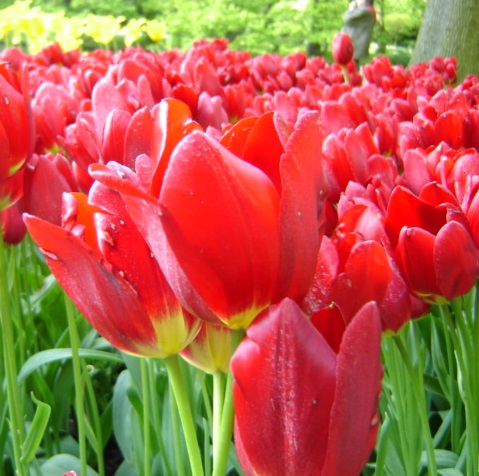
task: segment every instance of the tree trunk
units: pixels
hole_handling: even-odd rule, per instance
[[[458,80],[462,80],[467,74],[479,74],[479,0],[428,0],[421,27],[418,36],[415,49],[410,64],[428,61],[436,56],[449,57],[456,57],[458,61]]]

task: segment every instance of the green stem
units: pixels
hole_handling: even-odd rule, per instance
[[[233,385],[233,377],[230,371],[227,377],[225,396],[222,415],[221,416],[221,425],[219,437],[217,443],[218,447],[215,451],[216,460],[214,461],[213,476],[223,476],[226,474],[226,470],[233,432],[234,424],[234,416]]]
[[[183,429],[192,472],[193,476],[204,476],[200,450],[197,439],[195,425],[193,420],[183,379],[177,354],[164,359],[165,365],[167,369],[175,400],[178,408]]]
[[[341,67],[344,79],[346,84],[350,84],[350,78],[349,73],[345,65],[341,65]]]
[[[146,476],[150,476],[151,472],[151,444],[150,421],[150,417],[149,384],[147,364],[146,360],[143,357],[140,361],[141,372],[142,390],[143,416],[143,427],[144,449],[143,459],[144,467],[143,474]]]
[[[27,476],[27,469],[21,461],[25,430],[22,415],[21,402],[19,389],[17,383],[17,367],[14,336],[12,318],[10,311],[10,302],[8,284],[8,256],[6,247],[0,230],[0,318],[2,331],[5,373],[8,405],[12,438],[14,457],[17,476]]]
[[[171,413],[173,441],[174,452],[176,461],[176,472],[177,476],[185,476],[185,470],[183,464],[181,443],[180,432],[180,425],[178,419],[178,409],[173,393],[174,393],[170,382],[170,403]]]
[[[148,374],[150,394],[150,399],[152,406],[152,414],[156,438],[159,446],[159,450],[164,466],[164,471],[167,476],[171,476],[172,472],[166,452],[165,446],[162,433],[162,426],[160,414],[160,404],[158,400],[158,392],[156,392],[155,367],[155,362],[147,359]]]
[[[477,403],[479,396],[479,385],[478,348],[479,342],[478,338],[476,308],[473,313],[467,306],[476,301],[468,296],[463,296],[450,303],[453,311],[454,319],[451,314],[448,305],[442,306],[441,311],[450,332],[459,369],[461,386],[460,394],[464,404],[466,419],[466,439],[468,448],[467,469],[467,474],[477,474],[479,469],[479,415],[477,407]]]
[[[408,352],[400,336],[396,334],[393,338],[396,345],[400,353],[405,365],[411,381],[414,394],[416,398],[417,407],[423,432],[423,437],[425,442],[428,461],[428,474],[431,476],[437,476],[437,466],[433,441],[429,424],[426,404],[424,383],[421,375],[419,377],[415,371]]]
[[[81,474],[87,474],[87,455],[85,413],[83,402],[84,397],[82,373],[82,364],[79,355],[80,342],[74,316],[73,304],[65,293],[65,302],[71,346],[75,391],[75,404],[77,420],[78,434],[78,438],[80,458]]]
[[[213,450],[213,465],[215,468],[216,464],[220,447],[219,445],[220,441],[221,423],[225,393],[225,375],[221,372],[217,372],[213,374],[213,426],[212,430]]]
[[[215,458],[214,461],[213,476],[225,476],[234,427],[234,411],[233,388],[233,377],[230,369],[227,375],[226,386],[222,408],[221,417],[221,425],[218,439],[215,443],[217,447],[213,449]],[[233,332],[232,337],[230,354],[233,355],[245,334],[244,330],[238,330]]]
[[[87,369],[82,361],[82,367],[83,371],[82,373],[85,384],[91,411],[93,421],[96,440],[96,448],[98,472],[99,476],[105,476],[105,465],[103,451],[104,445],[103,438],[103,434],[97,399],[95,395],[95,391],[93,387],[92,381]]]

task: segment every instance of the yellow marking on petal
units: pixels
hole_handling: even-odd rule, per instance
[[[250,308],[243,311],[237,314],[230,316],[218,316],[221,321],[229,328],[235,330],[243,329],[247,329],[253,321],[263,310],[267,308],[271,304],[266,304],[259,306]]]

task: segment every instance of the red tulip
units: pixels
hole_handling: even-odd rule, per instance
[[[450,300],[467,292],[474,284],[479,274],[479,256],[465,216],[455,198],[448,190],[434,182],[423,187],[418,197],[403,187],[396,187],[391,196],[387,213],[385,226],[395,252],[395,256],[404,277],[410,288],[417,296],[434,301],[441,297]]]
[[[352,40],[350,36],[345,33],[340,32],[335,34],[332,45],[332,52],[333,60],[337,63],[341,65],[345,65],[349,63],[353,58],[354,48]]]
[[[123,351],[144,356],[165,357],[179,352],[193,339],[199,329],[199,321],[184,311],[171,290],[145,242],[130,219],[118,194],[101,184],[95,183],[88,196],[77,193],[64,195],[63,228],[29,215],[24,218],[29,232],[42,251],[53,274],[72,300],[97,331],[114,346]]]
[[[23,182],[22,175],[24,165],[33,151],[34,141],[34,131],[31,111],[27,96],[28,90],[27,78],[24,71],[19,79],[9,63],[0,62],[0,210],[7,208],[20,199],[23,191]]]
[[[164,151],[151,163],[145,155],[137,158],[138,181],[148,188],[144,180],[150,178],[150,194],[145,193],[121,178],[128,174],[116,164],[108,168],[97,166],[91,168],[91,175],[120,191],[131,215],[147,241],[184,306],[200,317],[211,320],[219,319],[232,328],[246,328],[261,310],[286,296],[300,300],[306,293],[313,278],[318,247],[318,222],[317,169],[321,138],[317,113],[307,113],[301,117],[291,135],[279,116],[272,114],[240,121],[218,142],[202,132],[194,131],[183,112],[173,100],[165,104],[165,116],[172,119],[161,126],[161,134]],[[159,203],[155,197],[159,192]]]
[[[286,299],[263,313],[247,331],[247,337],[239,346],[232,359],[231,366],[234,378],[235,432],[235,443],[241,465],[246,475],[277,476],[315,475],[332,476],[358,476],[375,444],[378,427],[378,402],[382,372],[380,361],[380,343],[381,329],[377,310],[374,303],[365,304],[347,327],[336,324],[337,315],[318,316],[308,320],[293,301]]]
[[[359,309],[370,300],[377,303],[383,330],[391,330],[396,333],[411,317],[411,301],[408,289],[393,257],[384,228],[383,219],[378,210],[371,204],[357,203],[341,215],[339,222],[331,240],[324,236],[318,257],[317,271],[311,288],[303,303],[304,310],[311,314],[334,304],[341,312],[346,323],[350,322]]]

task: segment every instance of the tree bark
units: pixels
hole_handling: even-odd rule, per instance
[[[458,80],[462,80],[467,74],[479,74],[479,0],[428,0],[412,58],[410,64],[428,61],[436,56],[449,57],[456,57],[458,62]]]

